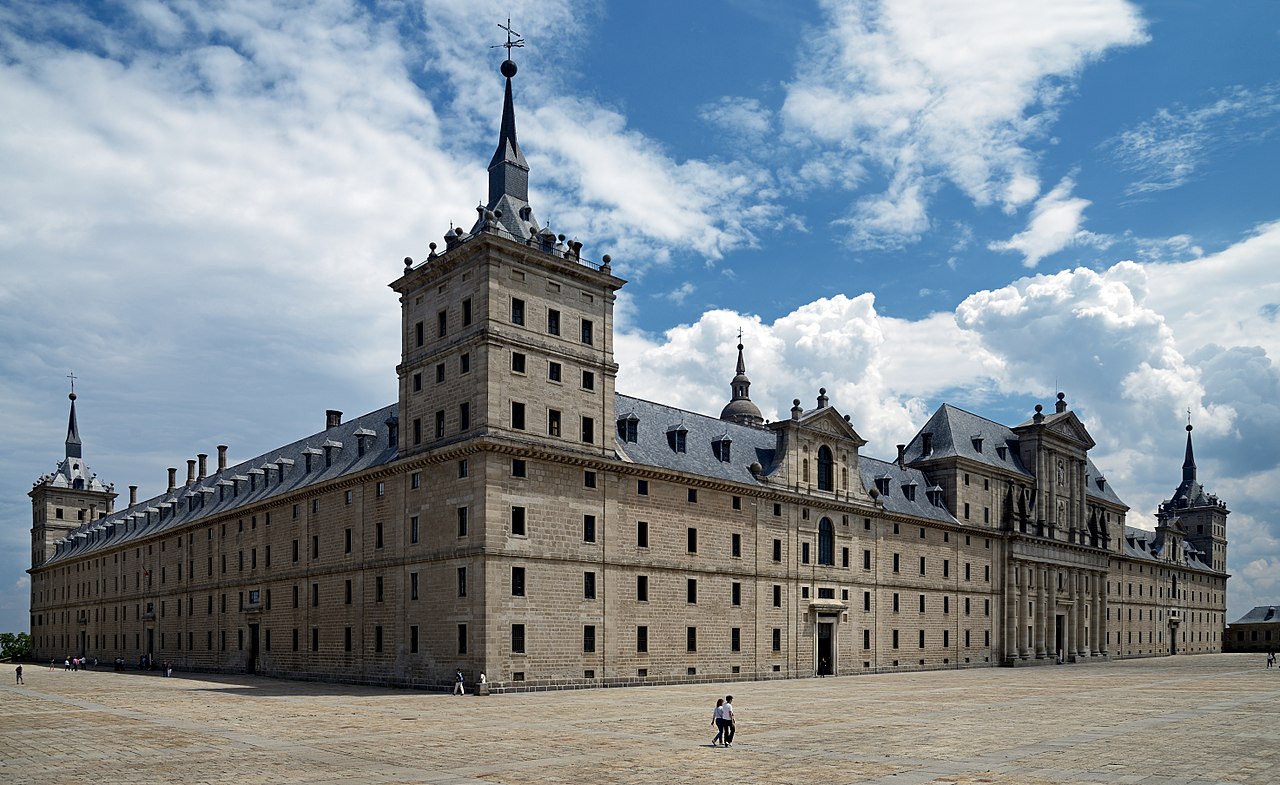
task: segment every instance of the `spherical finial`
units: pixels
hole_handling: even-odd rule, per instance
[[[1042,413],[1044,407],[1040,404],[1036,404],[1034,408],[1034,409],[1037,414]]]
[[[413,258],[407,255],[404,259],[404,265],[407,269],[413,265]]]
[[[1057,395],[1057,400],[1062,401],[1065,399],[1065,393],[1063,392],[1058,392]]]
[[[820,387],[819,394],[822,395],[826,395],[827,391],[825,387]]]
[[[1185,428],[1188,433],[1189,433],[1193,430],[1193,426],[1189,423],[1188,424]]]
[[[68,395],[69,400],[73,402],[77,399],[76,393],[72,392]],[[1188,431],[1190,429],[1189,425],[1188,427]]]
[[[602,256],[602,262],[606,265],[611,264],[611,257],[608,253]]]
[[[512,60],[508,59],[503,62],[500,67],[500,71],[503,76],[509,79],[515,76],[517,72],[517,65]]]

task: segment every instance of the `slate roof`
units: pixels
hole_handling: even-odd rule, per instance
[[[1280,625],[1280,610],[1273,606],[1259,606],[1255,607],[1239,619],[1231,624],[1247,624],[1266,623]]]
[[[174,489],[81,526],[67,536],[48,563],[179,527],[200,519],[216,515],[392,461],[397,456],[397,447],[388,443],[386,421],[396,415],[397,406],[392,404],[290,444],[228,467],[191,485],[180,485]],[[357,438],[362,431],[365,439],[364,455],[360,455]],[[312,471],[306,472],[307,452],[312,455]],[[325,445],[331,453],[331,464],[326,466]],[[231,494],[236,482],[240,485],[238,495]],[[249,481],[252,476],[255,488],[250,492]]]
[[[944,505],[940,487],[933,493],[927,478],[920,470],[909,467],[901,468],[894,462],[888,462],[860,455],[859,466],[862,483],[866,489],[887,487],[887,491],[881,491],[878,497],[887,511],[952,523],[959,522]],[[916,485],[914,501],[909,498],[903,486]],[[929,500],[931,495],[938,499],[937,505]],[[877,484],[877,479],[889,481]]]
[[[747,426],[617,393],[615,397],[616,415],[619,421],[636,418],[637,442],[626,442],[615,427],[613,433],[618,453],[625,461],[741,483],[760,484],[748,469],[752,463],[759,463],[766,475],[775,468],[776,435],[769,430]],[[676,452],[671,446],[667,433],[681,428],[685,430],[685,452]],[[730,440],[729,461],[721,461],[713,451],[713,442],[726,438]]]
[[[1021,462],[1017,449],[1018,439],[1012,430],[1005,426],[948,404],[942,404],[907,445],[905,461],[911,463],[929,458],[961,457],[1031,478],[1032,474]],[[924,433],[932,433],[932,452],[926,456],[923,451]],[[1000,454],[999,447],[1006,447],[1004,458]],[[980,450],[975,441],[982,446]]]
[[[1125,525],[1124,530],[1123,548],[1126,556],[1135,559],[1156,563],[1165,563],[1162,551],[1163,543],[1156,532]],[[1183,539],[1183,554],[1175,563],[1183,567],[1210,572],[1214,572],[1202,558],[1205,554],[1189,542]]]

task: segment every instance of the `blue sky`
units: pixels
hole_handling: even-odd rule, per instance
[[[1280,108],[1280,9],[1273,2],[1191,3],[846,0],[601,3],[576,0],[274,3],[147,0],[127,3],[4,3],[0,11],[0,336],[0,629],[25,629],[30,515],[26,491],[62,454],[68,372],[76,371],[86,461],[120,491],[135,483],[144,497],[163,490],[166,469],[224,442],[242,459],[318,430],[327,407],[361,414],[394,400],[399,306],[386,284],[453,224],[471,226],[495,139],[502,90],[498,23],[509,16],[528,44],[516,54],[518,131],[530,164],[534,213],[629,280],[618,301],[619,390],[714,415],[724,405],[738,328],[744,330],[753,397],[769,418],[825,388],[869,443],[866,454],[889,459],[943,401],[1013,425],[1061,389],[1098,441],[1093,458],[1145,527],[1180,480],[1186,410],[1192,411],[1201,480],[1229,504],[1229,619],[1280,598],[1280,532],[1274,512],[1280,475],[1280,190],[1275,189]]]

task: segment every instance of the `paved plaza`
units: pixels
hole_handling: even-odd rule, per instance
[[[234,676],[122,674],[106,670],[74,673],[26,665],[24,686],[15,686],[10,665],[0,692],[0,781],[12,785],[94,783],[425,783],[490,785],[494,783],[697,783],[896,783],[1158,783],[1162,785],[1280,782],[1280,671],[1263,668],[1264,655],[1206,655],[1111,663],[543,693],[458,698],[440,694]],[[712,748],[710,719],[716,696],[734,693],[740,733],[731,749]]]

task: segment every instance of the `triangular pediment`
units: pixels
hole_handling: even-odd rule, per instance
[[[1082,443],[1091,449],[1096,443],[1088,432],[1084,425],[1073,412],[1065,412],[1048,423],[1048,430],[1072,440]]]
[[[797,422],[804,429],[822,434],[826,437],[852,441],[858,448],[866,444],[866,440],[861,437],[847,420],[833,407],[828,406],[804,414]]]

